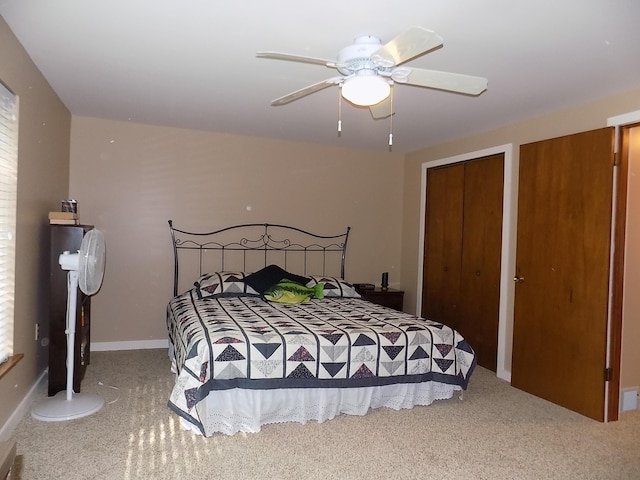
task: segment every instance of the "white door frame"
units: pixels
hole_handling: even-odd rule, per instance
[[[511,378],[511,354],[515,289],[513,280],[515,273],[516,234],[517,222],[517,201],[519,156],[514,156],[512,143],[498,146],[422,163],[421,168],[421,193],[417,293],[416,311],[419,316],[422,308],[425,228],[427,177],[427,170],[431,168],[462,162],[492,155],[503,154],[504,159],[502,245],[501,258],[500,288],[497,363],[497,377],[510,382]]]
[[[610,297],[607,320],[606,366],[611,367],[611,344],[612,314],[612,309],[611,294],[614,280],[613,275],[613,267],[615,240],[616,203],[618,195],[618,174],[619,166],[615,165],[614,170],[613,199],[612,206],[611,240],[610,269],[609,287]],[[640,110],[608,118],[607,123],[607,127],[614,127],[615,136],[614,141],[614,152],[618,154],[620,129],[625,126],[640,123]],[[609,422],[609,380],[605,384],[605,422]],[[618,412],[622,411],[622,396],[620,395],[618,405]],[[620,394],[621,384],[619,382],[618,389]],[[622,357],[622,346],[620,346],[620,354]],[[620,358],[620,370],[622,370],[622,363]],[[623,330],[620,333],[622,339]],[[621,380],[621,374],[617,377]],[[628,211],[627,213],[627,222],[628,220]]]

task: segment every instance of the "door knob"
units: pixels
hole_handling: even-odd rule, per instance
[[[524,281],[524,277],[521,277],[515,276],[513,279],[515,283],[520,283]]]

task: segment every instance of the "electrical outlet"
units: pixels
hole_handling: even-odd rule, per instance
[[[39,323],[36,323],[35,326],[35,341],[38,341],[39,339]]]

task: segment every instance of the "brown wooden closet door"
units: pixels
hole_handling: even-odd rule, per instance
[[[476,352],[479,365],[496,372],[499,302],[503,176],[503,154],[451,165],[427,170],[427,206],[426,210],[422,310],[423,316],[446,324],[459,331],[469,342]]]
[[[448,325],[454,328],[458,317],[458,310],[460,286],[464,184],[464,164],[428,169],[427,187],[422,306],[422,316]]]
[[[501,154],[481,159],[470,161],[465,164],[465,187],[462,260],[459,330],[471,344],[477,355],[479,365],[496,372],[497,364],[497,343],[499,319],[501,248],[504,160]]]
[[[607,128],[520,146],[520,165],[516,275],[524,279],[516,285],[511,385],[602,422],[604,418],[609,266],[613,170],[613,128]]]

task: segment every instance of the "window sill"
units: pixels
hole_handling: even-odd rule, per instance
[[[0,379],[12,369],[24,356],[24,354],[15,354],[0,366]]]

